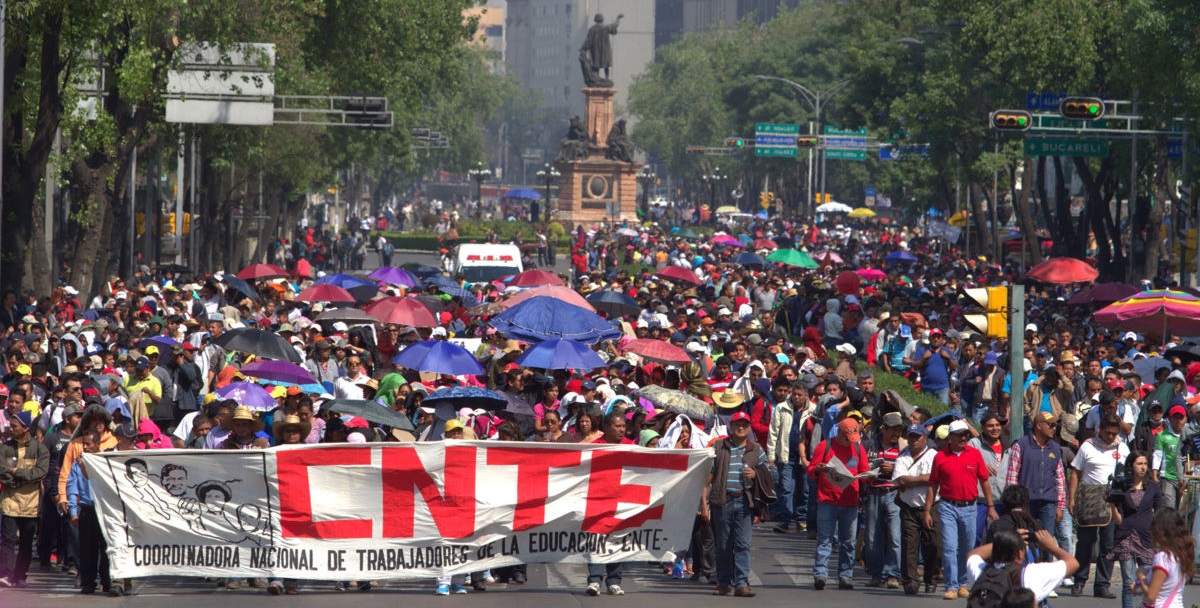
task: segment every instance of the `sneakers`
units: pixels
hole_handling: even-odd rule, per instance
[[[600,596],[600,584],[596,582],[588,583],[586,590],[587,595],[592,596]]]
[[[813,585],[814,589],[819,591],[825,589],[827,580],[823,577],[818,577],[814,579]]]
[[[225,588],[227,591],[231,591],[239,589],[241,585],[240,581],[231,579],[226,582]]]
[[[904,585],[904,592],[906,595],[915,596],[919,594],[919,589],[918,585],[914,584]]]
[[[852,579],[839,579],[838,588],[844,590],[854,590],[854,585]]]
[[[111,586],[107,591],[107,595],[110,597],[120,597],[124,595],[126,591],[125,587],[122,583],[116,582],[111,585]]]
[[[475,591],[481,591],[479,592],[487,591],[487,585],[484,581],[484,579],[480,579],[482,580],[477,580],[472,582],[472,589]]]
[[[726,596],[732,593],[733,589],[729,586],[719,585],[712,595]]]
[[[358,583],[357,587],[360,592],[367,592],[371,590],[374,584],[372,581],[363,581]]]
[[[958,594],[957,590],[953,589],[949,589],[944,593],[943,598],[945,600],[958,600]]]
[[[895,577],[889,577],[886,581],[885,585],[887,589],[900,589],[901,587],[900,581]]]
[[[967,587],[959,587],[957,595],[959,599],[965,599],[969,598],[970,594],[970,589]]]
[[[468,594],[468,590],[464,586],[455,584],[457,585],[452,585],[451,590],[452,594]]]
[[[608,595],[619,596],[623,596],[624,592],[622,588],[618,585],[612,584],[614,585],[608,585],[607,590]]]
[[[450,585],[438,585],[435,591],[435,595],[442,596],[446,596],[450,595]]]
[[[13,588],[22,589],[26,589],[30,587],[29,583],[25,580],[21,580],[13,581],[12,586]]]
[[[334,591],[347,591],[348,587],[347,583],[344,581],[338,581],[334,583]]]
[[[0,588],[8,588],[13,586],[12,581],[7,577],[0,577]]]
[[[277,596],[282,594],[283,587],[279,582],[274,582],[269,584],[267,588],[268,595]]]
[[[790,530],[788,524],[782,524],[772,528],[773,532],[781,534],[787,534]]]
[[[872,577],[866,585],[869,588],[882,588],[884,585],[884,579],[881,577]]]

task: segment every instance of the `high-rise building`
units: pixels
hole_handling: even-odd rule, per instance
[[[495,58],[491,64],[492,72],[499,74],[504,73],[506,60],[505,8],[497,3],[489,3],[488,5],[469,8],[463,12],[464,18],[478,18],[478,23],[473,40],[475,44],[483,45],[495,53]]]
[[[723,27],[731,27],[747,17],[760,24],[770,21],[783,10],[797,6],[800,0],[655,0],[656,8],[656,18],[654,34],[656,48],[671,43],[683,34],[702,32]]]

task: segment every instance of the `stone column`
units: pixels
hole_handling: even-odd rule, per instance
[[[606,149],[606,141],[613,124],[613,109],[614,97],[617,92],[616,88],[585,88],[581,90],[586,95],[586,123],[588,134],[598,149],[602,150]]]

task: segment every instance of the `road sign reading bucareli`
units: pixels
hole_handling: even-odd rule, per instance
[[[1109,154],[1109,144],[1106,140],[1084,139],[1061,139],[1027,138],[1025,142],[1025,152],[1030,156],[1062,156],[1103,157]]]

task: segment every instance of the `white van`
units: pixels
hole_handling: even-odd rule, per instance
[[[490,282],[505,276],[517,274],[523,271],[520,249],[516,245],[508,244],[478,244],[469,243],[458,245],[453,271],[455,275],[462,275],[468,283]]]

